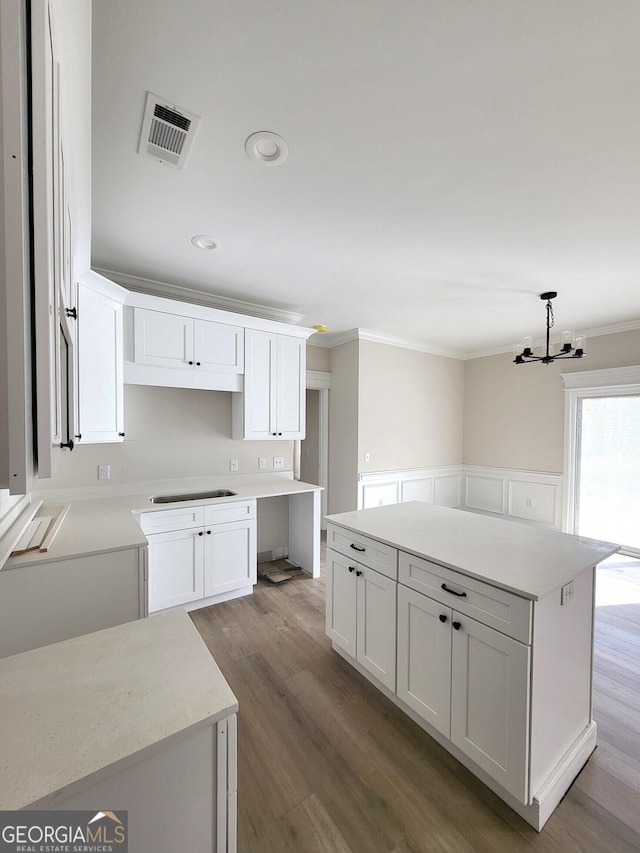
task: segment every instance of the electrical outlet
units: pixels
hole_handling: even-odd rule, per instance
[[[526,500],[526,506],[527,508],[531,508],[535,505],[534,504],[533,498],[529,497],[527,497]]]
[[[561,587],[561,607],[569,603],[573,600],[574,596],[574,581],[570,581]]]
[[[283,469],[284,467],[284,457],[282,456],[274,456],[273,459],[273,468],[276,469]]]
[[[110,465],[98,465],[98,480],[109,480],[111,475],[110,472]]]
[[[267,466],[267,461],[266,457],[258,457],[258,470],[266,470]]]
[[[239,463],[238,459],[230,459],[229,462],[229,470],[232,472],[237,472],[239,469]]]

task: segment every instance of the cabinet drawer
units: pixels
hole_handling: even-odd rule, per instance
[[[392,579],[397,579],[397,549],[369,537],[329,524],[327,528],[327,546],[360,563],[376,570]]]
[[[209,505],[204,506],[204,521],[205,525],[212,524],[226,523],[256,518],[256,500],[249,500]]]
[[[430,561],[400,551],[398,578],[402,584],[423,593],[511,637],[527,644],[531,642],[532,604],[530,600],[474,579]]]
[[[195,527],[204,526],[204,506],[185,506],[180,508],[141,513],[138,517],[139,524],[145,534],[152,534]]]

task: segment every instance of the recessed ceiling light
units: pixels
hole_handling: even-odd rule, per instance
[[[200,249],[209,251],[214,250],[219,247],[219,243],[216,242],[212,237],[205,235],[197,235],[193,237],[192,236],[191,241],[194,246]]]
[[[251,159],[264,165],[272,166],[281,164],[288,158],[288,146],[285,140],[277,134],[266,131],[261,131],[253,134],[248,137],[245,143],[245,149],[247,156]]]

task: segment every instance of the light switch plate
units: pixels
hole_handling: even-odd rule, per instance
[[[98,465],[98,480],[109,480],[111,475],[110,474],[110,465]]]
[[[237,472],[239,469],[239,463],[238,459],[230,459],[229,462],[229,470],[232,472]]]
[[[258,470],[266,470],[267,466],[267,461],[266,457],[258,457]]]

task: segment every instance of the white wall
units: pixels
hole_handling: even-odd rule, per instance
[[[111,465],[111,485],[137,481],[222,475],[229,476],[229,458],[239,459],[239,474],[258,474],[258,456],[265,456],[268,462],[267,472],[273,469],[273,455],[285,456],[285,470],[292,470],[293,441],[240,441],[231,439],[231,393],[134,385],[125,385],[125,439],[123,443],[92,445],[77,445],[73,451],[57,451],[53,477],[38,484],[39,489],[102,485],[97,481],[97,465]]]
[[[329,457],[328,513],[337,513],[354,509],[357,503],[358,417],[358,341],[352,341],[330,349],[331,388],[329,394]]]
[[[464,462],[468,464],[554,473],[562,473],[564,429],[563,414],[564,399],[562,373],[632,365],[640,363],[640,330],[609,335],[593,336],[588,339],[587,354],[584,359],[566,360],[547,365],[537,364],[514,365],[510,353],[465,361]]]
[[[394,346],[361,340],[359,350],[358,472],[365,472],[461,464],[463,451],[464,361]],[[365,463],[364,452],[370,453],[370,461]]]

